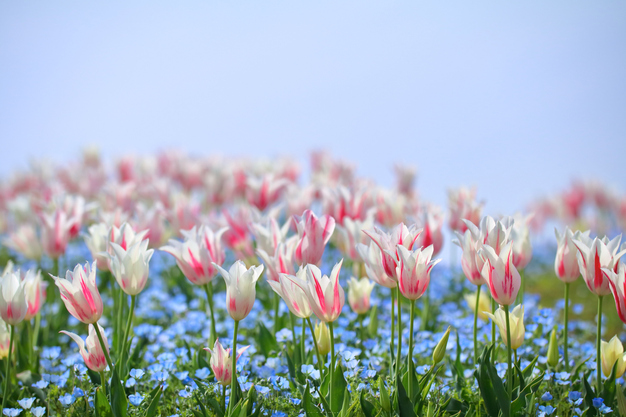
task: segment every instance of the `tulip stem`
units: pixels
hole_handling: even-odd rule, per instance
[[[224,411],[225,414],[226,412],[226,402],[225,404],[226,398],[226,386],[224,385],[222,385],[222,391],[221,404],[222,408]]]
[[[507,348],[507,359],[508,371],[507,378],[508,396],[509,400],[508,403],[509,415],[510,413],[510,406],[512,398],[513,375],[512,368],[512,360],[511,337],[510,324],[509,309],[509,305],[504,305],[505,317],[506,322]]]
[[[330,376],[329,374],[330,382],[330,404],[333,404],[334,392],[333,386],[334,386],[333,379],[334,381],[335,358],[334,335],[334,326],[333,322],[328,322],[330,334],[331,350]]]
[[[276,334],[279,330],[278,326],[279,312],[279,303],[280,297],[276,294],[274,294],[274,321],[273,326],[274,334]]]
[[[392,298],[391,305],[391,328],[390,351],[390,376],[393,381],[394,352],[395,332],[395,290],[390,288]]]
[[[237,338],[239,321],[235,320],[233,340],[231,355],[232,364],[231,373],[231,390],[229,404],[229,410],[228,415],[230,416],[234,407],[234,403],[236,390],[236,385],[237,381],[236,377],[237,371],[236,367],[237,351]]]
[[[210,346],[213,346],[216,340],[217,335],[216,334],[216,327],[214,314],[213,301],[213,286],[212,282],[210,282],[206,284],[205,283],[204,288],[206,293],[208,306],[209,306],[209,311],[211,319],[211,331],[209,343]]]
[[[305,356],[306,358],[305,349],[305,339],[306,329],[305,320],[303,317],[301,325],[302,328],[301,331],[300,345],[301,355],[301,359],[302,363],[306,363]]]
[[[566,282],[565,285],[565,294],[564,317],[564,336],[563,351],[564,355],[565,371],[569,371],[568,348],[568,336],[569,302],[569,289],[570,283]]]
[[[495,345],[496,335],[496,325],[494,321],[492,320],[491,338],[491,342],[494,346]],[[491,313],[494,314],[495,314],[496,308],[496,302],[493,298],[492,300],[491,305]]]
[[[602,302],[603,296],[598,296],[598,302],[597,306],[598,311],[597,324],[597,358],[596,362],[597,378],[597,396],[601,395],[602,382],[601,375],[602,370],[601,351],[601,333],[602,311]]]
[[[477,328],[478,312],[480,304],[481,286],[482,285],[478,285],[477,288],[476,299],[474,313],[473,333],[474,355],[474,365],[478,364],[478,349]]]
[[[113,370],[113,364],[111,360],[110,355],[103,338],[101,333],[100,330],[98,323],[97,322],[93,324],[94,328],[102,349],[104,353],[107,363],[111,371]]]
[[[365,347],[364,349],[365,331],[363,324],[363,318],[364,314],[358,314],[360,333],[360,337],[361,357],[364,353]]]
[[[310,317],[307,317],[306,320],[308,324],[313,340],[317,358],[319,371],[320,371],[320,382],[323,378],[324,370],[324,363],[322,360],[321,353],[320,355],[318,344],[312,324]]]
[[[295,329],[295,322],[293,314],[290,311],[289,313],[290,325],[292,333],[292,337],[293,353],[295,357],[295,354],[297,349],[296,347],[297,341]]]
[[[101,385],[103,389],[105,397],[107,397],[106,379],[105,376],[104,370],[102,370],[99,372],[101,381]]]
[[[398,320],[397,324],[398,330],[398,339],[396,357],[396,369],[395,367],[396,381],[400,374],[401,353],[402,339],[402,334],[401,311],[401,295],[398,287],[396,288],[398,305],[397,307],[398,313]]]
[[[408,382],[408,392],[409,398],[412,402],[413,396],[413,368],[412,364],[413,344],[413,329],[414,325],[415,305],[415,300],[410,300],[410,324],[409,345],[409,349],[407,357]]]
[[[125,361],[127,354],[126,350],[129,348],[128,343],[128,338],[130,333],[130,329],[132,325],[133,318],[136,301],[136,295],[131,295],[131,304],[124,335],[122,349],[120,353],[120,359],[119,363],[122,369],[120,369],[120,377],[121,373],[125,373]]]
[[[14,338],[14,325],[9,325],[10,329],[10,334],[8,354],[6,366],[5,379],[5,386],[3,391],[2,410],[4,410],[6,405],[7,400],[9,396],[9,390],[11,377],[10,376],[12,356],[12,350]]]

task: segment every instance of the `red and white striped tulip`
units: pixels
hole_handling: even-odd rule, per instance
[[[489,285],[492,298],[500,305],[512,305],[516,298],[521,285],[521,278],[519,273],[513,263],[512,246],[512,242],[508,242],[501,250],[499,254],[489,245],[483,245],[479,252],[486,260],[483,266],[481,273]]]
[[[324,215],[318,218],[311,210],[306,210],[301,217],[295,216],[293,218],[297,228],[298,236],[295,252],[295,260],[298,265],[305,265],[309,264],[316,265],[320,264],[326,245],[330,239],[335,228],[335,222],[334,218],[328,215]]]
[[[524,269],[532,259],[532,247],[530,239],[530,231],[528,225],[534,215],[531,214],[523,218],[521,215],[516,215],[511,229],[511,234],[510,236],[513,243],[513,262],[516,268],[520,269]]]
[[[248,269],[242,261],[238,260],[227,271],[217,264],[213,264],[225,280],[227,289],[226,294],[227,299],[226,302],[228,311],[230,315],[235,321],[239,321],[245,318],[250,312],[254,304],[256,293],[255,286],[264,269],[263,265],[257,266],[253,266]]]
[[[190,231],[180,230],[184,237],[183,243],[172,238],[167,245],[159,249],[170,254],[176,258],[177,264],[187,279],[194,284],[200,286],[211,282],[218,272],[214,265],[222,265],[225,260],[225,253],[221,241],[222,235],[226,232],[227,228],[220,229],[214,233],[209,226],[203,225],[198,228],[194,226]]]
[[[367,276],[373,281],[386,288],[397,288],[397,281],[386,274],[382,264],[382,252],[375,242],[371,241],[369,245],[362,244],[358,244],[356,248],[361,258],[364,262]]]
[[[252,223],[250,227],[250,231],[255,238],[257,251],[261,250],[268,254],[274,254],[279,244],[284,242],[289,231],[290,223],[286,222],[281,228],[275,218],[269,217],[266,224],[255,222]]]
[[[45,286],[42,280],[41,274],[39,270],[29,269],[23,277],[25,298],[28,307],[24,320],[30,320],[38,314],[45,299]]]
[[[65,334],[74,340],[77,344],[86,366],[94,372],[99,372],[105,370],[107,366],[106,357],[98,338],[97,334],[95,330],[94,324],[89,324],[89,334],[85,341],[78,335],[74,333],[66,331],[61,331],[59,332]],[[94,323],[99,327],[107,352],[109,352],[109,347],[107,338],[103,328],[98,323]]]
[[[60,291],[61,297],[66,307],[70,314],[80,321],[87,324],[92,324],[97,322],[103,314],[103,303],[96,284],[96,262],[94,261],[92,265],[86,262],[84,266],[77,264],[73,271],[68,270],[66,273],[66,278],[61,278],[51,275]]]
[[[21,280],[19,271],[15,272],[9,270],[4,273],[0,279],[0,316],[7,324],[15,326],[24,320],[28,310],[24,286],[24,282]]]
[[[57,210],[52,214],[43,213],[40,215],[42,227],[41,241],[44,252],[52,259],[56,259],[64,255],[69,241],[71,237],[71,232],[77,221],[73,218],[69,218],[65,211],[61,210]]]
[[[611,269],[607,268],[603,268],[602,271],[609,284],[610,289],[614,297],[617,311],[620,320],[626,324],[626,264],[621,264],[617,272],[615,272]]]
[[[111,270],[116,280],[124,292],[129,295],[136,295],[143,291],[148,279],[149,271],[149,263],[154,251],[153,249],[147,249],[149,243],[147,239],[139,242],[135,242],[126,249],[115,243],[109,243],[115,254],[111,257]]]
[[[358,314],[364,314],[368,312],[370,308],[370,296],[375,284],[371,282],[368,278],[364,277],[358,280],[352,276],[348,283],[348,302],[353,311]]]
[[[230,355],[231,349],[224,349],[219,340],[216,340],[213,349],[207,348],[203,349],[211,353],[210,365],[214,373],[216,379],[221,385],[226,386],[231,385],[232,371],[232,363]],[[249,346],[246,346],[237,351],[237,360]]]
[[[420,234],[415,243],[415,247],[424,247],[433,246],[433,256],[437,255],[441,250],[443,245],[443,216],[439,208],[435,207],[428,207],[424,212],[422,218],[422,224],[423,230]]]
[[[309,263],[306,269],[306,282],[296,277],[291,276],[287,277],[303,289],[309,301],[310,306],[316,316],[322,321],[327,323],[335,321],[338,318],[345,303],[345,294],[339,282],[339,275],[343,260],[342,260],[334,266],[331,272],[330,277],[322,274],[319,268]]]
[[[261,260],[265,265],[267,269],[266,275],[269,282],[278,282],[280,274],[294,275],[295,271],[293,259],[296,235],[294,236],[284,243],[279,243],[273,256],[268,255],[264,250],[257,250],[257,254]]]
[[[104,223],[97,223],[92,225],[88,229],[88,233],[83,236],[86,244],[91,253],[92,257],[97,263],[98,270],[107,271],[108,269],[109,256],[107,254],[110,228]]]
[[[391,278],[397,280],[397,265],[400,259],[397,249],[398,245],[402,246],[411,251],[422,230],[415,225],[408,227],[403,224],[405,223],[400,223],[393,228],[391,232],[387,233],[376,227],[372,230],[364,230],[363,232],[367,235],[374,241],[381,251],[382,255],[381,260],[381,264],[386,274]]]
[[[462,269],[467,279],[473,284],[477,286],[487,284],[486,280],[482,277],[481,270],[477,264],[478,254],[477,256],[478,246],[478,242],[474,240],[473,235],[469,229],[462,233],[455,231],[458,239],[452,242],[456,244],[462,248],[462,256],[461,263]]]
[[[313,312],[310,305],[308,298],[304,290],[293,281],[290,277],[294,275],[280,274],[278,281],[268,281],[268,282],[272,288],[285,302],[290,311],[299,318],[309,318]],[[307,268],[301,267],[294,277],[301,281],[306,281]]]
[[[397,269],[397,273],[400,292],[409,300],[417,300],[422,296],[428,287],[430,280],[430,275],[432,268],[442,259],[431,260],[433,253],[433,245],[424,248],[420,248],[414,251],[412,251],[398,244],[397,248],[400,259]]]
[[[599,296],[607,295],[611,293],[609,282],[602,271],[602,267],[615,271],[615,267],[624,252],[617,253],[621,239],[621,235],[610,241],[606,238],[602,239],[596,238],[592,239],[581,235],[579,239],[574,239],[573,242],[578,250],[577,256],[580,272],[590,291]]]
[[[44,253],[38,236],[37,235],[35,227],[29,223],[21,225],[14,231],[5,238],[3,240],[4,245],[16,251],[28,259],[39,261]]]
[[[585,239],[580,236],[584,235],[587,239],[589,236],[589,231],[582,233],[579,230],[574,233],[566,226],[564,233],[562,235],[555,227],[555,233],[557,240],[557,250],[555,260],[555,272],[558,278],[564,282],[569,283],[574,282],[580,275],[580,268],[578,262],[578,250],[574,243],[574,239],[578,240]]]

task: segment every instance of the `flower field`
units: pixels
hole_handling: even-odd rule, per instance
[[[626,225],[626,198],[595,182],[575,183],[561,194],[531,202],[526,213],[494,218],[485,214],[475,189],[449,189],[448,207],[436,207],[418,197],[413,169],[397,166],[395,187],[385,188],[356,176],[354,166],[320,151],[312,154],[307,180],[293,159],[256,160],[192,157],[172,151],[143,157],[122,157],[109,167],[93,149],[66,165],[41,162],[0,182],[0,267],[0,360],[3,416],[175,416],[184,417],[233,416],[573,416],[626,415],[626,398],[624,394],[626,299],[626,246],[619,235]],[[442,250],[449,251],[449,260],[441,262]]]

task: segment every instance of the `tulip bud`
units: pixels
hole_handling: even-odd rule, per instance
[[[445,333],[436,346],[433,352],[433,356],[432,357],[434,366],[435,365],[443,360],[447,346],[449,335],[451,330],[451,326],[449,326]]]
[[[370,296],[375,284],[369,281],[369,279],[364,277],[358,280],[353,277],[348,282],[349,289],[348,294],[348,301],[353,311],[358,314],[366,314],[370,307]]]
[[[389,394],[385,386],[384,380],[381,376],[379,379],[380,402],[382,409],[386,412],[390,412],[391,409],[390,398]]]
[[[518,349],[523,343],[525,335],[525,327],[523,322],[524,316],[524,305],[518,305],[511,311],[509,318],[510,325],[511,347],[514,350]],[[484,313],[494,321],[499,329],[502,340],[505,345],[508,345],[507,331],[506,314],[504,310],[501,307],[496,310],[495,314],[487,313]]]
[[[559,359],[558,344],[557,337],[555,328],[551,333],[548,347],[547,358],[547,364],[554,368],[558,363]]]
[[[624,352],[623,346],[620,340],[615,335],[608,343],[604,341],[601,342],[601,352],[602,370],[606,378],[609,377],[616,362],[617,362],[615,377],[618,378],[622,376],[626,370],[626,355]]]
[[[320,322],[318,325],[317,323],[314,331],[316,340],[318,345],[319,353],[323,356],[327,355],[330,351],[331,346],[330,339],[330,333],[328,328],[325,322]]]

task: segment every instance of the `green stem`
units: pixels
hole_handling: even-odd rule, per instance
[[[36,316],[35,317],[35,322],[33,334],[33,342],[32,342],[34,347],[38,346],[39,337],[41,321],[41,312],[38,312]]]
[[[6,409],[6,405],[9,394],[9,390],[11,377],[10,373],[11,369],[12,354],[12,350],[14,338],[14,325],[9,325],[10,329],[10,334],[8,355],[7,359],[5,377],[5,385],[3,393],[2,410]]]
[[[364,314],[359,314],[358,316],[360,332],[360,340],[361,356],[363,356],[365,350],[364,346],[365,334],[365,330],[363,324],[363,318]]]
[[[335,358],[334,335],[334,325],[332,321],[328,323],[329,326],[331,346],[331,352],[330,375],[330,404],[333,404],[334,392],[333,386],[334,386],[333,379],[334,381]]]
[[[211,320],[211,331],[209,343],[210,347],[214,346],[217,337],[216,332],[216,326],[214,314],[213,301],[213,285],[211,281],[203,286],[205,290],[207,298],[207,303],[208,303]]]
[[[128,339],[130,332],[131,327],[136,303],[136,295],[131,295],[131,304],[124,335],[122,349],[120,353],[120,359],[119,363],[121,367],[120,372],[125,373],[125,361],[127,354],[127,349],[129,349],[128,343]],[[124,377],[121,375],[120,373],[120,377]]]
[[[395,371],[396,381],[400,373],[401,354],[402,338],[402,331],[401,308],[401,294],[398,287],[396,288],[397,294],[396,292],[398,304],[397,311],[398,319],[397,323],[398,331],[398,339],[396,355],[396,366]]]
[[[296,351],[296,345],[297,341],[295,329],[295,322],[293,314],[290,312],[289,311],[290,325],[292,333],[292,343],[294,355],[295,355]]]
[[[599,396],[601,393],[602,384],[601,373],[602,368],[601,355],[601,333],[602,311],[602,302],[603,296],[598,296],[598,302],[597,307],[598,311],[597,326],[597,358],[596,362],[597,374],[597,395]]]
[[[25,324],[27,331],[28,356],[28,362],[30,369],[34,369],[33,359],[34,355],[33,348],[34,350],[33,341],[33,328],[30,320],[25,320]]]
[[[507,346],[507,358],[508,372],[507,379],[508,395],[509,401],[508,400],[509,415],[510,413],[510,405],[512,398],[512,388],[513,376],[512,367],[512,363],[511,334],[510,327],[509,306],[504,304],[505,318],[506,322]]]
[[[481,285],[477,285],[477,289],[475,307],[474,312],[473,333],[474,355],[474,365],[478,364],[478,350],[477,331],[478,313],[480,302],[481,289]]]
[[[116,291],[118,291],[118,304],[115,312],[116,316],[116,336],[115,344],[117,352],[121,352],[123,345],[122,336],[123,322],[124,300],[125,295],[124,291],[120,288],[116,288]]]
[[[423,305],[421,313],[421,329],[425,331],[428,327],[428,321],[430,305],[430,287],[431,286],[427,287],[426,292],[423,298]]]
[[[224,385],[222,385],[222,394],[221,403],[222,407],[221,407],[225,414],[226,410],[225,400],[226,398],[226,386]]]
[[[520,288],[516,297],[515,303],[518,304],[523,304],[523,301],[525,289],[525,273],[524,269],[519,270],[520,276]]]
[[[302,326],[301,332],[300,345],[301,355],[301,359],[302,363],[306,363],[305,344],[305,336],[306,332],[305,319],[302,319],[301,328]]]
[[[563,345],[564,353],[565,371],[569,372],[568,348],[568,332],[569,310],[569,289],[570,283],[565,282],[565,295],[564,318],[564,343]]]
[[[276,334],[279,330],[278,326],[279,312],[279,303],[280,297],[276,294],[274,294],[274,322],[273,326],[274,334]]]
[[[408,389],[409,399],[413,399],[413,377],[411,369],[412,369],[413,340],[414,314],[415,316],[415,300],[410,300],[410,324],[409,345],[409,349],[407,357],[407,369],[409,370],[408,385]]]
[[[229,410],[228,415],[232,415],[232,410],[234,406],[234,402],[236,389],[236,381],[237,383],[236,375],[237,371],[236,369],[237,347],[237,338],[239,321],[235,321],[233,341],[233,347],[231,353],[232,364],[231,375],[231,390],[229,404]]]
[[[390,364],[389,368],[390,372],[390,377],[393,381],[394,352],[395,336],[395,293],[394,289],[390,289],[391,293],[392,300],[391,307],[391,328],[390,351]]]
[[[491,342],[491,343],[495,345],[496,335],[496,325],[494,321],[492,320]],[[496,308],[496,302],[493,298],[492,300],[491,305],[491,313],[494,314],[495,314]]]
[[[104,370],[101,370],[100,373],[101,385],[103,388],[105,396],[106,398],[107,394],[106,381]]]
[[[324,372],[324,363],[320,354],[317,340],[315,336],[314,329],[311,322],[310,317],[307,317],[306,320],[308,324],[313,340],[317,358],[318,366],[320,373],[320,380],[324,379],[323,378]]]
[[[111,360],[110,355],[107,348],[101,333],[97,322],[93,324],[95,331],[100,343],[102,349],[105,355],[106,360],[109,367],[111,371],[114,369],[113,364]]]

